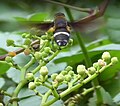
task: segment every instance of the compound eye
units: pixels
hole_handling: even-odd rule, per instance
[[[66,46],[67,45],[67,41],[65,40],[58,40],[57,42],[58,46]]]

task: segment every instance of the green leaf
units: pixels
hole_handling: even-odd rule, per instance
[[[40,106],[41,101],[40,97],[36,96],[31,96],[33,97],[26,98],[21,100],[19,103],[20,106],[29,106],[27,105],[32,106]]]
[[[20,81],[20,71],[14,68],[10,68],[7,72],[7,76],[13,80],[14,82],[19,83]]]
[[[119,105],[120,105],[120,93],[118,93],[113,99],[116,104]]]
[[[19,22],[26,22],[28,20],[26,18],[20,17],[13,17]]]
[[[41,21],[42,22],[46,20],[48,16],[48,14],[44,13],[37,13],[30,15],[28,18],[29,21],[35,21],[40,22]]]
[[[0,78],[0,88],[2,88],[5,83],[5,79],[4,78]]]
[[[5,74],[7,70],[8,71],[10,67],[10,65],[9,65],[5,62],[4,61],[0,61],[0,75],[4,74],[4,72]]]
[[[1,48],[0,49],[0,55],[3,55],[8,53],[5,49]]]
[[[102,82],[102,86],[109,92],[112,97],[116,97],[114,96],[117,95],[120,91],[120,82],[119,73],[118,76],[115,76],[119,78],[114,78],[114,77],[111,79],[104,82]]]
[[[114,104],[112,99],[109,93],[107,92],[102,88],[100,88],[101,93],[103,98],[103,104],[110,105],[111,106],[115,106],[115,104]],[[95,94],[94,95],[91,99],[90,97],[89,101],[88,106],[97,106],[96,102],[97,98]]]
[[[120,43],[120,39],[118,39],[120,36],[120,30],[110,29],[109,28],[108,33],[109,37],[112,42],[116,43]]]

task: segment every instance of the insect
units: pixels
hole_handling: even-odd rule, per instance
[[[59,13],[55,14],[55,17],[53,22],[43,23],[39,23],[35,25],[39,28],[39,29],[44,30],[52,31],[53,33],[54,39],[58,46],[66,46],[68,44],[70,36],[71,29],[74,29],[78,31],[78,30],[81,31],[83,31],[81,30],[85,28],[84,27],[89,25],[92,24],[93,21],[98,18],[102,16],[103,15],[108,4],[109,0],[104,0],[103,4],[102,2],[101,5],[100,5],[96,8],[98,9],[92,10],[92,8],[89,14],[89,16],[83,18],[83,19],[76,21],[72,22],[68,22],[66,19],[64,14],[63,13]]]
[[[64,14],[62,13],[58,13],[56,14],[53,22],[41,23],[36,23],[35,26],[42,30],[51,31],[53,32],[54,39],[58,46],[66,46],[68,43],[69,42],[71,29],[77,30],[78,31],[82,31],[84,28],[85,27],[91,24],[92,24],[93,21],[98,18],[102,16],[103,15],[110,0],[105,0],[96,8],[98,9],[93,10],[92,8],[91,11],[90,10],[89,15],[77,21],[70,22],[69,23],[66,19]],[[21,49],[14,51],[17,55],[18,54],[24,51],[23,47],[22,49]],[[4,60],[9,54],[5,54],[5,55],[0,56],[0,60]],[[30,45],[33,45],[37,43],[35,42],[34,44],[34,42]]]

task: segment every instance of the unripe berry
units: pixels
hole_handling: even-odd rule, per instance
[[[96,70],[99,66],[98,62],[97,61],[96,63],[93,63],[93,66]]]
[[[0,106],[3,106],[3,103],[0,103]]]
[[[37,87],[36,86],[34,82],[30,82],[28,86],[29,89],[33,90]]]
[[[5,61],[9,63],[10,62],[12,62],[12,57],[11,56],[7,56],[5,59]]]
[[[70,39],[69,42],[70,45],[74,44],[73,43],[73,39]]]
[[[26,75],[26,79],[30,81],[34,79],[34,77],[33,73],[27,73]]]
[[[34,55],[37,60],[40,60],[42,57],[42,53],[38,52],[34,52],[36,53]]]
[[[42,66],[40,70],[40,74],[43,76],[46,76],[48,74],[48,70],[46,66]]]
[[[44,52],[49,53],[50,53],[51,50],[50,47],[45,47],[44,50]]]
[[[9,39],[6,41],[7,45],[8,46],[13,46],[14,44],[14,40]]]
[[[55,80],[57,75],[59,74],[55,73],[51,75],[51,79],[54,80]]]
[[[69,73],[68,74],[72,76],[74,75],[74,71],[69,71]]]
[[[64,76],[61,74],[60,74],[56,76],[56,80],[60,83],[61,82],[64,80]]]
[[[64,70],[62,71],[61,72],[62,75],[66,75],[67,73],[68,72]]]
[[[109,52],[104,52],[102,55],[102,59],[106,61],[110,60],[111,57]]]
[[[28,38],[24,41],[24,45],[30,45],[31,44],[31,40]]]
[[[55,82],[52,82],[53,87],[56,88],[57,88],[59,84],[58,81],[53,81]]]
[[[69,72],[70,71],[74,69],[70,66],[67,66],[65,70]]]
[[[114,64],[118,63],[118,58],[116,57],[112,57],[111,60],[112,64]]]
[[[31,52],[32,51],[28,48],[24,50],[24,54],[27,55],[29,55]]]
[[[43,59],[44,58],[48,56],[48,53],[47,53],[43,51],[42,54]]]
[[[65,80],[68,82],[70,82],[71,79],[71,75],[65,75]]]
[[[90,74],[94,74],[96,70],[94,67],[90,67],[89,69],[88,67],[88,70]]]
[[[86,70],[85,66],[83,65],[78,65],[77,68],[77,73],[80,75],[84,75]]]

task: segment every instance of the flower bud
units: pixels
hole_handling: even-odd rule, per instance
[[[112,57],[111,60],[112,64],[114,64],[118,63],[118,58],[116,57]]]
[[[90,67],[89,69],[88,67],[88,70],[90,74],[94,74],[96,70],[94,67]]]
[[[106,61],[110,60],[111,57],[109,52],[104,52],[102,55],[102,59]]]
[[[24,41],[24,45],[30,45],[31,44],[31,40],[28,38]]]
[[[28,86],[29,89],[33,90],[37,87],[36,86],[34,82],[30,82]]]
[[[65,70],[69,72],[70,71],[74,69],[70,66],[67,66]]]
[[[12,57],[11,56],[7,56],[5,59],[5,61],[9,63],[10,62],[12,62]]]
[[[77,73],[80,75],[84,75],[86,70],[85,66],[83,65],[78,65],[77,68]]]
[[[26,55],[29,55],[31,52],[32,51],[28,48],[27,47],[24,51],[25,56]]]
[[[68,82],[70,82],[71,79],[71,75],[65,75],[65,80]]]
[[[33,73],[27,73],[26,75],[26,79],[30,81],[34,79],[34,77]]]
[[[56,76],[56,80],[60,83],[61,82],[64,80],[64,76],[61,74],[60,74]]]
[[[101,67],[105,66],[106,64],[107,63],[103,61],[105,60],[99,59],[98,61],[98,65]]]
[[[55,80],[57,75],[59,74],[55,73],[51,75],[51,79],[54,80]]]
[[[14,46],[14,40],[9,39],[6,41],[7,45],[8,46]]]
[[[0,106],[3,106],[3,103],[0,103]]]
[[[40,74],[43,76],[46,76],[48,74],[48,70],[46,66],[42,66],[40,70]]]
[[[42,57],[42,53],[38,52],[34,52],[36,53],[34,55],[37,60],[40,60]]]

